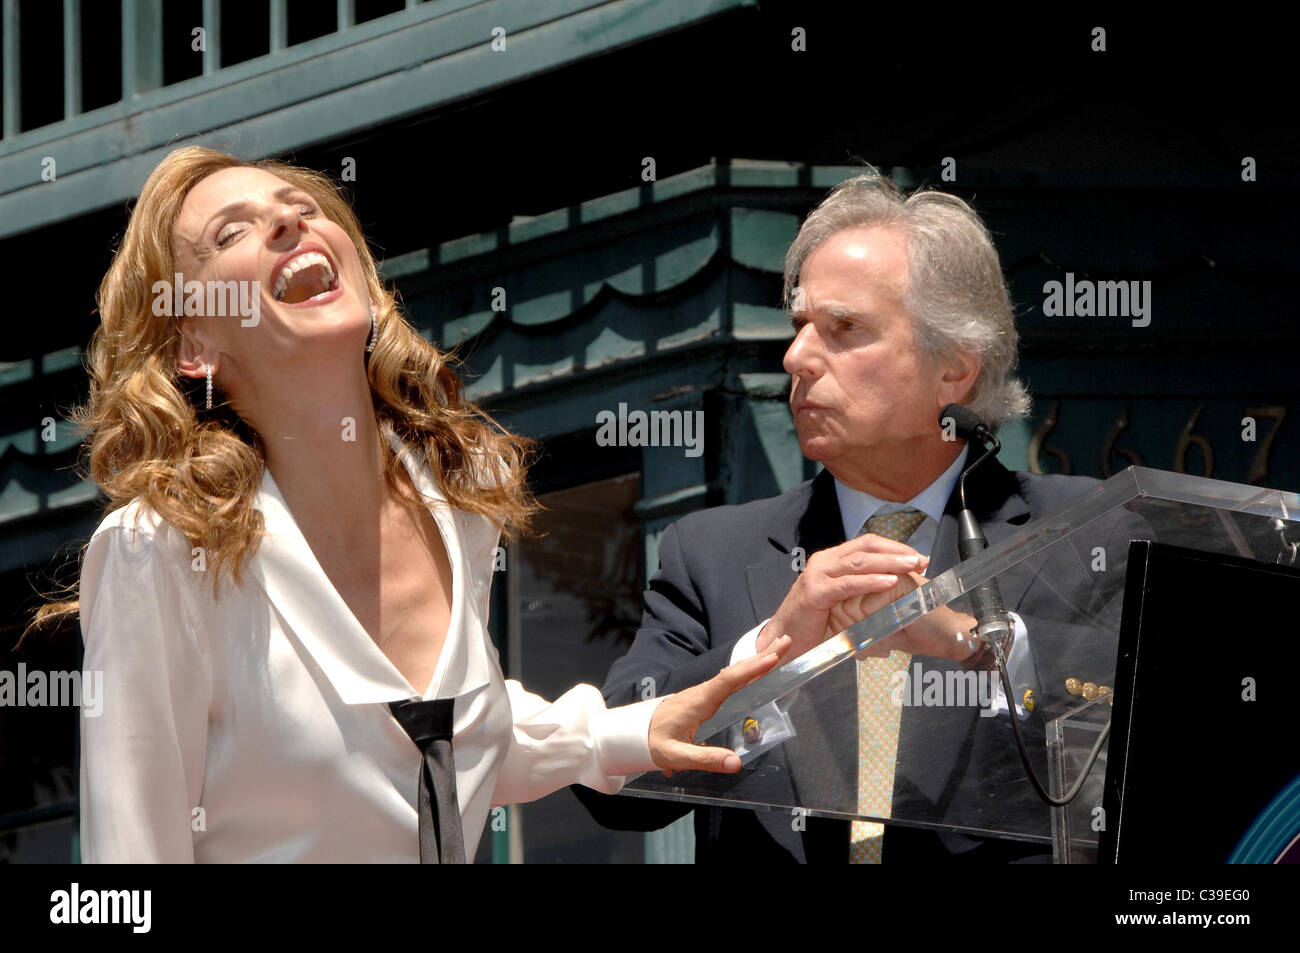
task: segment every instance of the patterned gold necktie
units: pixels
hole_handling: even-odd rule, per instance
[[[887,658],[873,658],[858,661],[858,813],[889,819],[891,814],[901,709],[890,700],[897,672],[906,673],[911,660],[910,654],[893,650]],[[914,509],[905,509],[889,514],[872,516],[864,525],[860,533],[869,533],[905,543],[925,519],[925,513]],[[851,823],[850,863],[880,863],[884,824],[856,820]]]

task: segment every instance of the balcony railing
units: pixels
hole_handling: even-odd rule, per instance
[[[235,19],[246,9],[227,0],[224,37],[222,0],[201,0],[202,35],[181,18],[201,5],[147,0],[97,0],[63,0],[62,5],[37,6],[33,0],[0,0],[3,135],[0,139],[0,240],[130,199],[164,155],[181,144],[209,145],[250,158],[287,154],[418,115],[753,4],[756,0],[351,0],[301,6],[288,0],[267,0],[253,23]],[[41,74],[40,88],[23,88],[24,81]],[[41,115],[23,117],[24,108],[38,105]],[[56,176],[61,185],[54,193],[46,187]]]
[[[129,102],[137,95],[169,84],[164,81],[163,56],[163,0],[120,0],[120,102]],[[51,48],[50,37],[31,34],[48,32],[49,24],[45,17],[30,25],[24,25],[21,0],[2,0],[3,44],[0,59],[3,63],[3,122],[0,139],[10,139],[40,125],[24,127],[22,111],[22,49],[37,46]],[[61,122],[82,114],[87,82],[103,83],[104,75],[83,76],[83,5],[94,0],[62,0],[62,74],[63,104]],[[229,65],[222,57],[222,0],[202,0],[202,42],[195,44],[201,63],[201,75],[208,76]],[[289,47],[289,0],[269,0],[265,25],[267,54],[272,55]],[[335,33],[353,29],[357,24],[357,0],[335,0]],[[400,4],[411,10],[423,0],[393,0],[388,7]],[[314,5],[309,11],[312,22],[319,22],[323,5]],[[400,12],[399,8],[383,10],[383,15]],[[366,19],[376,19],[372,12]]]

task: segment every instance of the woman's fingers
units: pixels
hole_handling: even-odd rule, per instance
[[[699,725],[712,716],[730,695],[771,671],[790,647],[792,640],[786,635],[773,642],[768,651],[727,667],[710,680],[664,699],[652,717],[650,742],[652,757],[657,766],[671,776],[672,770],[703,770],[732,773],[740,769],[740,760],[734,753],[724,748],[697,746],[694,742]]]
[[[668,747],[668,753],[673,762],[670,770],[704,770],[719,773],[734,773],[740,770],[741,760],[732,750],[721,747],[701,746],[675,742]]]
[[[703,722],[713,715],[727,697],[774,669],[791,643],[789,636],[781,636],[770,645],[766,652],[741,661],[721,670],[714,678],[695,687],[700,691],[699,699],[691,699],[695,705],[694,713],[699,715],[698,721]]]

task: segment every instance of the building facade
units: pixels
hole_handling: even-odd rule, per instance
[[[905,185],[941,187],[971,200],[992,230],[1017,309],[1022,373],[1035,399],[1034,414],[1000,433],[1012,468],[1107,476],[1132,463],[1293,490],[1300,482],[1295,326],[1288,282],[1296,268],[1288,226],[1295,199],[1289,138],[1226,135],[1220,150],[1195,146],[1203,130],[1123,121],[1124,76],[1089,104],[1067,83],[1043,82],[1061,109],[1034,114],[1014,92],[991,98],[958,91],[932,110],[896,108],[880,93],[867,111],[816,95],[854,76],[841,57],[817,51],[847,41],[838,25],[779,2],[597,0],[300,4],[122,0],[121,4],[3,2],[0,234],[10,332],[0,362],[0,595],[5,615],[0,670],[69,671],[79,668],[76,627],[13,644],[38,596],[67,574],[103,510],[97,488],[74,469],[81,443],[65,412],[86,395],[82,353],[94,325],[94,296],[133,197],[157,161],[180,144],[210,144],[249,159],[275,155],[333,174],[347,187],[407,316],[430,341],[459,354],[469,393],[507,425],[543,443],[532,481],[547,508],[541,536],[502,552],[491,626],[508,673],[544,695],[602,676],[634,636],[661,529],[688,510],[774,495],[815,474],[798,450],[780,361],[792,335],[780,302],[782,260],[804,214],[868,157]],[[75,858],[76,710],[0,707],[0,856],[13,860]],[[568,791],[494,817],[480,861],[654,861],[690,858],[689,824],[651,835],[606,833],[591,822]],[[1182,116],[1183,100],[1146,97],[1130,108]],[[919,78],[894,98],[929,101]],[[1110,137],[1084,133],[1090,121],[1109,123]]]

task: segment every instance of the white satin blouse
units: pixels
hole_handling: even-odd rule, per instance
[[[392,715],[386,703],[418,695],[359,624],[320,567],[267,469],[257,497],[268,530],[237,587],[224,572],[218,599],[183,535],[138,500],[108,515],[92,536],[80,579],[85,672],[103,672],[101,714],[81,717],[81,854],[85,862],[419,862],[417,795],[422,755]],[[655,769],[648,750],[648,723],[658,699],[608,710],[595,686],[578,685],[552,704],[504,677],[486,627],[498,528],[487,518],[450,507],[426,464],[409,451],[403,458],[418,489],[443,503],[430,507],[445,542],[454,577],[450,626],[434,677],[423,698],[455,697],[453,753],[466,852],[472,859],[491,807],[537,798],[575,782],[613,794],[630,774]],[[406,445],[386,428],[395,451]]]

